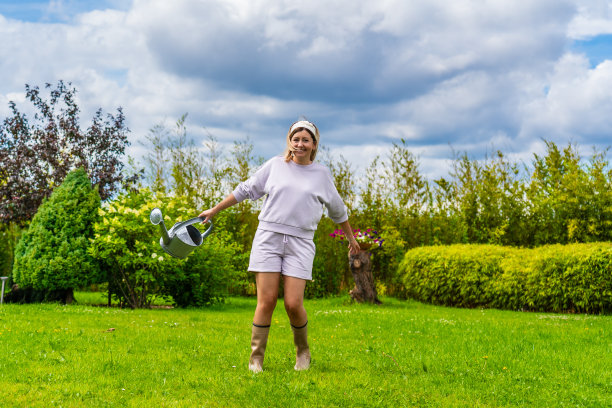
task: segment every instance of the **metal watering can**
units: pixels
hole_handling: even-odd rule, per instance
[[[209,219],[210,227],[202,234],[198,229],[192,225],[204,221],[203,218],[198,217],[182,222],[177,223],[168,231],[164,223],[162,213],[159,208],[154,208],[150,214],[150,221],[155,225],[159,225],[160,231],[162,235],[160,239],[160,245],[165,252],[174,257],[182,259],[187,257],[193,250],[202,244],[204,238],[211,234],[213,229],[213,224]]]

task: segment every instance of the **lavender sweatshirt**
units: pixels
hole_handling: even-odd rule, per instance
[[[292,161],[286,162],[282,156],[277,156],[269,160],[247,180],[239,184],[233,192],[234,196],[239,203],[247,198],[255,201],[264,195],[268,195],[259,216],[259,229],[271,231],[307,239],[313,239],[315,231],[323,213],[323,205],[327,208],[329,217],[336,223],[342,223],[348,219],[346,208],[335,186],[329,169],[318,163],[313,163],[309,165],[299,165]]]

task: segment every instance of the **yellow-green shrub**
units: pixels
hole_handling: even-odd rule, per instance
[[[170,228],[175,222],[182,221],[196,216],[198,211],[190,207],[187,199],[183,197],[171,197],[160,193],[154,194],[149,189],[132,190],[121,195],[111,202],[106,204],[99,210],[100,220],[94,226],[95,235],[90,248],[90,253],[103,264],[106,270],[110,293],[119,300],[120,304],[134,308],[150,306],[155,297],[170,296],[178,306],[204,306],[223,300],[236,274],[235,264],[241,257],[238,246],[222,228],[218,228],[186,259],[174,258],[165,253],[159,244],[160,237],[159,228],[150,222],[149,215],[153,208],[158,207],[162,209],[167,227]],[[215,219],[216,226],[219,217]]]
[[[612,243],[594,243],[592,244],[555,245],[529,249],[522,249],[490,245],[459,245],[416,248],[407,252],[399,268],[399,274],[409,297],[430,303],[463,307],[493,307],[503,309],[549,311],[560,312],[565,311],[595,313],[612,311]]]
[[[527,308],[538,310],[567,311],[594,313],[612,311],[612,243],[592,243],[588,244],[556,245],[543,247],[537,251],[537,256],[531,257],[529,272],[526,288],[527,296]]]

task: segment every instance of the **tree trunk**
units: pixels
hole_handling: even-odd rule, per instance
[[[66,289],[64,298],[65,304],[70,305],[74,302],[74,292],[73,288],[68,288],[70,289]]]
[[[376,287],[374,283],[373,276],[371,270],[371,265],[370,261],[371,253],[367,251],[361,251],[355,255],[349,255],[349,261],[351,272],[355,282],[355,287],[349,292],[352,299],[360,303],[367,302],[378,304],[382,303],[377,297]]]

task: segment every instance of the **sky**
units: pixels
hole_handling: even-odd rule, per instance
[[[448,176],[454,151],[480,160],[499,149],[513,160],[530,163],[533,155],[545,153],[544,139],[565,147],[569,142],[577,144],[584,155],[612,146],[612,1],[586,0],[211,0],[50,0],[0,0],[0,120],[9,115],[9,100],[26,112],[25,84],[43,87],[45,83],[71,82],[76,88],[84,128],[98,107],[111,114],[122,106],[131,132],[129,154],[139,160],[145,152],[146,135],[154,125],[165,124],[170,130],[177,119],[187,112],[187,129],[197,146],[203,146],[209,133],[215,136],[228,154],[233,142],[250,138],[257,156],[268,158],[283,152],[288,127],[303,116],[319,126],[322,143],[334,157],[344,156],[359,175],[377,155],[385,158],[393,144],[403,140],[419,160],[421,173],[430,179]]]

